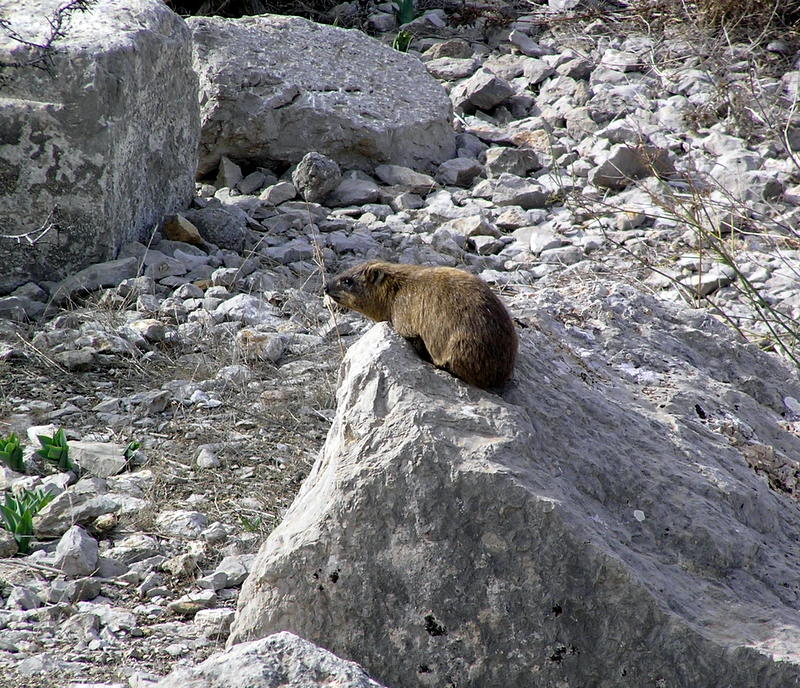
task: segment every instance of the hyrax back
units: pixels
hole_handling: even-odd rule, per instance
[[[399,334],[409,339],[423,354],[427,353],[434,364],[470,383],[482,388],[498,388],[510,379],[516,359],[518,340],[511,317],[501,301],[482,280],[462,270],[443,267],[430,267],[374,261],[356,266],[335,278],[326,286],[326,293],[341,305],[358,311],[376,321],[389,321]]]

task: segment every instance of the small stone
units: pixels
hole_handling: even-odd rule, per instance
[[[477,160],[461,157],[446,161],[439,166],[436,173],[436,180],[443,185],[466,187],[471,185],[475,178],[482,174],[484,168]]]
[[[341,179],[341,172],[339,166],[333,159],[317,152],[309,152],[299,162],[292,174],[292,181],[296,189],[307,202],[320,202],[332,191],[337,188]]]
[[[450,96],[455,108],[466,111],[474,111],[475,109],[490,110],[505,101],[513,94],[514,90],[509,83],[486,69],[482,68],[471,77],[461,82],[452,89]]]
[[[513,45],[524,55],[531,57],[540,57],[550,53],[551,51],[543,47],[538,44],[526,34],[518,30],[513,30],[509,35],[508,41]]]
[[[241,169],[238,165],[223,155],[220,160],[218,170],[218,174],[214,185],[219,189],[224,187],[233,188],[242,180],[243,176]]]
[[[486,150],[486,172],[489,177],[499,176],[503,173],[507,173],[522,177],[527,176],[530,172],[541,168],[541,164],[535,151],[523,148],[493,147]]]
[[[261,332],[252,328],[243,328],[237,332],[235,340],[236,344],[246,359],[257,359],[269,361],[274,363],[278,361],[283,354],[285,349],[285,343],[282,336],[272,333]]]
[[[223,572],[215,572],[197,579],[196,582],[197,586],[201,588],[216,591],[220,590],[228,586],[228,578]]]
[[[18,550],[18,546],[13,534],[0,528],[0,559],[14,556]]]
[[[98,543],[79,526],[73,526],[62,536],[56,548],[56,554],[54,562],[54,566],[61,569],[65,575],[76,577],[92,575],[97,567],[98,553]]]
[[[564,241],[550,229],[536,227],[532,233],[530,239],[530,247],[531,251],[534,255],[538,255],[545,251],[563,246]]]
[[[208,638],[223,639],[228,636],[235,614],[233,610],[224,608],[214,608],[210,609],[202,609],[197,612],[194,617],[193,622],[203,636]]]
[[[504,173],[497,178],[497,182],[491,197],[493,202],[498,206],[517,205],[525,209],[545,207],[549,200],[549,195],[542,185],[533,182],[529,182],[515,175]]]
[[[442,57],[427,62],[425,66],[430,73],[436,78],[444,80],[454,80],[468,77],[474,73],[477,67],[476,61],[471,58],[463,59],[448,57]]]
[[[68,370],[78,372],[90,370],[93,366],[95,361],[96,350],[90,347],[85,347],[75,350],[65,351],[57,353],[53,355],[54,360]]]
[[[195,465],[199,468],[211,468],[219,466],[221,462],[212,448],[208,445],[202,445],[195,459]]]
[[[618,189],[624,188],[634,180],[653,175],[668,176],[675,173],[668,151],[652,146],[640,146],[634,147],[621,144],[612,147],[610,151],[598,159],[599,164],[589,173],[589,182],[593,185],[601,188]]]
[[[165,237],[170,240],[179,241],[200,247],[204,247],[206,244],[195,225],[180,214],[177,214],[166,217],[162,230]]]
[[[241,555],[232,555],[224,557],[215,569],[215,573],[222,573],[226,576],[227,580],[225,587],[234,587],[242,584],[247,576],[255,556],[252,554],[245,554]]]
[[[217,601],[217,596],[215,592],[211,590],[203,590],[187,594],[178,599],[168,603],[167,608],[172,613],[183,616],[189,617],[193,616],[202,609],[207,609],[213,606]]]
[[[84,470],[91,474],[100,478],[105,478],[121,472],[127,464],[125,455],[126,446],[121,444],[85,441],[70,441],[69,446],[71,459]]]
[[[379,165],[375,168],[375,173],[381,181],[390,185],[394,185],[407,188],[410,192],[426,195],[437,186],[434,179],[428,175],[413,170],[407,167],[396,165],[383,164]]]
[[[168,534],[173,537],[194,538],[199,536],[202,531],[208,524],[208,520],[205,515],[195,511],[185,510],[170,510],[162,511],[156,518],[156,524],[160,531]]]
[[[266,187],[258,197],[268,205],[274,206],[296,198],[297,191],[292,183],[285,181]]]
[[[5,604],[7,609],[15,609],[28,610],[38,608],[42,606],[42,601],[34,591],[28,587],[16,585],[12,587]]]
[[[374,203],[378,201],[380,197],[380,189],[374,181],[351,177],[345,177],[340,182],[336,188],[326,197],[326,204],[330,207],[342,207],[354,205],[363,205],[369,203]]]
[[[156,343],[164,341],[166,330],[163,322],[154,318],[147,318],[133,321],[128,324],[130,328],[142,336],[150,343]]]
[[[268,182],[268,178],[262,171],[254,171],[243,178],[235,187],[244,195],[251,195],[263,187]]]

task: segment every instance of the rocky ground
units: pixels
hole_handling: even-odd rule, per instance
[[[449,91],[456,110],[459,154],[431,176],[392,166],[379,166],[374,176],[330,168],[324,159],[309,160],[305,171],[244,170],[225,160],[215,181],[199,185],[194,209],[185,214],[206,238],[201,240],[179,221],[142,244],[126,245],[118,259],[55,284],[28,284],[0,300],[0,432],[18,432],[26,448],[28,476],[0,469],[0,489],[45,488],[60,495],[37,516],[37,539],[29,556],[13,556],[14,543],[1,539],[0,686],[151,685],[177,662],[194,664],[223,646],[241,582],[262,538],[275,526],[313,462],[332,418],[338,364],[346,347],[369,326],[360,316],[330,312],[322,300],[323,275],[366,258],[460,266],[479,274],[509,297],[527,290],[606,277],[634,283],[664,298],[711,310],[747,337],[785,357],[795,357],[800,299],[800,244],[795,226],[800,207],[800,126],[792,114],[800,76],[790,42],[776,39],[764,48],[701,39],[688,29],[645,32],[646,24],[622,13],[566,21],[535,14],[510,23],[485,18],[457,27],[439,10],[414,21],[412,46]],[[32,456],[38,425],[65,429],[71,445],[86,444],[83,475],[58,473]],[[378,11],[370,20],[375,28],[393,30],[391,13]],[[142,445],[124,466],[114,464],[132,440]]]

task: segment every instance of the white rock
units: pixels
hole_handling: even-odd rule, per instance
[[[407,166],[425,168],[452,157],[455,149],[449,102],[443,88],[429,75],[419,60],[383,45],[362,33],[319,24],[297,17],[265,15],[236,19],[192,17],[187,20],[194,42],[194,65],[200,76],[202,119],[199,173],[213,169],[222,154],[258,161],[276,160],[297,162],[311,149],[335,159],[340,165],[369,170],[377,164],[390,161]]]
[[[4,139],[4,180],[13,180],[0,197],[0,225],[7,236],[34,231],[25,251],[12,239],[0,238],[0,259],[5,267],[0,282],[0,292],[29,280],[58,280],[85,266],[112,258],[124,243],[143,237],[164,215],[189,202],[193,194],[198,125],[197,77],[192,70],[190,36],[183,20],[157,0],[98,0],[60,31],[57,50],[48,51],[47,71],[28,63],[19,53],[23,41],[44,42],[50,30],[49,20],[64,3],[60,0],[41,0],[33,7],[28,3],[4,3],[3,17],[6,27],[0,36],[0,63],[23,61],[3,87],[5,102],[0,118],[0,130],[18,133]],[[52,219],[59,230],[43,232]],[[131,175],[130,170],[146,170],[146,175]]]
[[[202,609],[197,612],[194,617],[193,622],[203,636],[211,638],[227,638],[234,615],[233,609],[219,608],[217,609]]]
[[[282,523],[269,535],[242,590],[230,642],[234,644],[288,626],[336,651],[362,661],[367,670],[389,685],[438,685],[441,680],[487,686],[530,685],[530,669],[556,654],[558,683],[605,682],[615,686],[639,688],[655,663],[667,685],[783,688],[800,680],[800,615],[797,604],[800,570],[793,543],[800,539],[800,515],[789,495],[777,493],[749,467],[740,447],[698,420],[697,405],[719,418],[743,418],[761,442],[787,457],[800,455],[800,440],[777,421],[783,398],[800,394],[797,372],[737,338],[735,333],[705,313],[670,308],[624,285],[598,285],[582,284],[524,294],[533,328],[524,329],[515,385],[499,396],[468,388],[422,361],[387,324],[377,324],[347,353],[341,372],[337,412],[326,445]],[[524,640],[501,662],[491,661],[513,627]],[[622,367],[650,371],[647,396]],[[364,610],[364,599],[383,599],[379,616]],[[642,633],[657,635],[660,641],[639,654]],[[421,655],[429,672],[415,678]],[[647,515],[640,523],[631,514],[635,508]],[[573,320],[577,301],[584,320]]]
[[[273,306],[259,297],[247,294],[238,294],[220,304],[214,311],[215,319],[240,321],[247,325],[254,325],[271,322],[278,320],[282,321],[278,310]]]
[[[345,688],[384,688],[372,679],[356,664],[342,659],[325,650],[286,631],[262,639],[238,645],[223,653],[215,654],[194,668],[178,668],[157,684],[156,688],[185,688],[190,685],[194,688],[241,688],[244,677],[252,688],[326,688],[335,686]]]
[[[168,534],[172,537],[195,538],[199,536],[202,531],[208,524],[208,520],[206,516],[196,511],[184,510],[169,510],[160,512],[156,518],[156,525],[162,532]]]

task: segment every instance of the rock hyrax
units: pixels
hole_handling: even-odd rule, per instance
[[[389,321],[398,333],[409,340],[423,357],[467,382],[482,388],[499,388],[511,378],[518,347],[517,335],[511,317],[502,302],[482,280],[464,271],[446,267],[432,267],[372,261],[358,265],[335,278],[326,286],[325,292],[339,304],[358,311],[376,321]]]

